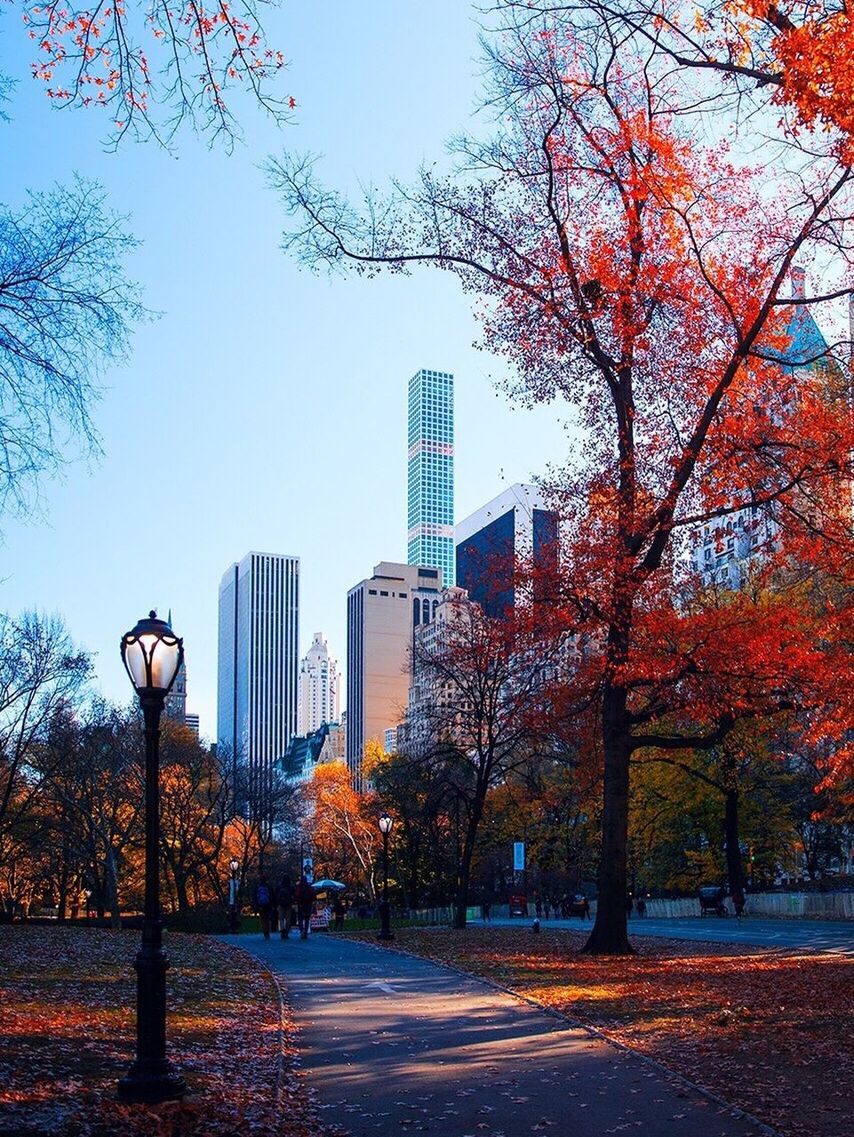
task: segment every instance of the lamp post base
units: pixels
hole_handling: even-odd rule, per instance
[[[184,1079],[165,1062],[160,1070],[143,1070],[135,1063],[124,1077],[118,1082],[118,1099],[124,1103],[137,1103],[154,1104],[166,1101],[179,1099],[185,1096],[187,1089]]]

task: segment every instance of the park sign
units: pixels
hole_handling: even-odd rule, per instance
[[[524,871],[525,867],[525,843],[518,841],[514,843],[514,871]]]

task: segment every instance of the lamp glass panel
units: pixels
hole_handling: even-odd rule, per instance
[[[179,646],[177,642],[171,643],[152,635],[145,635],[140,638],[143,642],[148,641],[145,650],[151,652],[151,686],[161,690],[167,690],[171,685],[175,677],[179,664]]]
[[[379,819],[379,827],[381,832],[385,834],[389,833],[392,825],[392,818],[387,814],[382,814]]]
[[[144,648],[140,640],[135,640],[126,644],[125,657],[125,662],[135,688],[139,689],[148,686],[146,663]]]

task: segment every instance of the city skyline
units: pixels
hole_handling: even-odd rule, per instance
[[[279,249],[284,216],[258,165],[285,146],[328,154],[327,173],[344,186],[416,172],[426,155],[442,154],[446,139],[468,125],[478,83],[472,62],[479,54],[476,25],[466,7],[446,0],[404,11],[387,0],[378,0],[374,14],[388,47],[368,70],[361,61],[373,53],[373,21],[346,7],[332,16],[299,9],[269,12],[270,33],[292,60],[286,82],[298,99],[293,126],[279,132],[251,108],[243,118],[247,141],[230,155],[185,131],[172,153],[152,145],[104,149],[105,123],[98,111],[64,114],[31,82],[31,42],[9,24],[4,42],[4,69],[17,84],[2,138],[17,160],[0,168],[0,185],[11,207],[21,204],[26,187],[43,190],[81,170],[103,184],[109,206],[129,216],[128,229],[143,242],[127,262],[148,307],[159,316],[138,326],[127,365],[110,367],[94,418],[105,452],[98,462],[77,461],[60,480],[43,482],[40,510],[29,518],[5,518],[0,551],[3,609],[12,613],[34,608],[62,615],[76,644],[94,654],[94,688],[121,705],[133,697],[118,652],[118,638],[151,608],[173,611],[175,632],[184,638],[189,680],[188,706],[200,715],[202,735],[215,738],[217,590],[222,568],[247,548],[294,551],[302,560],[302,627],[323,629],[342,660],[346,638],[346,590],[382,557],[405,562],[407,376],[433,361],[455,375],[456,507],[462,517],[509,483],[530,480],[548,460],[561,461],[569,447],[559,411],[547,406],[523,412],[499,392],[508,366],[473,346],[482,331],[456,285],[436,273],[354,282],[302,273]],[[155,425],[168,439],[167,512],[154,503],[134,438]],[[330,52],[339,60],[337,84],[326,81]],[[229,237],[218,237],[219,218],[235,216]],[[433,59],[442,57],[443,83],[436,85]]]

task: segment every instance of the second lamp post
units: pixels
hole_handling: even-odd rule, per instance
[[[391,816],[384,812],[379,819],[378,824],[383,840],[383,889],[382,900],[379,906],[380,918],[380,929],[378,937],[383,940],[389,940],[394,938],[390,926],[390,907],[388,897],[388,839],[393,824]]]
[[[229,930],[232,934],[236,933],[239,925],[238,910],[237,911],[238,899],[238,889],[239,885],[238,876],[238,872],[240,864],[237,858],[230,859],[230,866],[231,874],[229,882],[229,909],[228,922]]]

